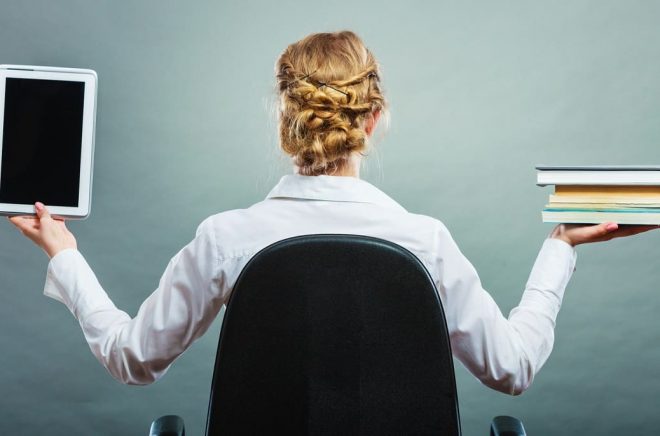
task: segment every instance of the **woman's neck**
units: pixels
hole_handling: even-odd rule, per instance
[[[344,165],[342,165],[335,170],[331,173],[323,174],[325,175],[347,177],[351,177],[360,178],[360,170],[362,155],[358,153],[353,153],[346,161]],[[300,172],[298,167],[294,165],[294,173],[299,174]]]
[[[339,168],[333,173],[328,175],[336,176],[351,177],[360,178],[360,165],[358,161],[357,165],[352,165],[348,164],[343,166]]]

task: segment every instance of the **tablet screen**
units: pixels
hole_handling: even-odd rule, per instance
[[[0,171],[0,203],[29,204],[40,201],[47,205],[78,207],[79,192],[82,132],[85,82],[14,78],[7,77],[5,91],[4,123],[2,139],[2,155]]]

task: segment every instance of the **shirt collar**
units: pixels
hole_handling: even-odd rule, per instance
[[[404,211],[403,207],[379,189],[367,182],[356,177],[320,175],[316,176],[307,176],[296,174],[290,174],[282,177],[277,185],[267,195],[267,199],[286,198],[346,202],[371,203]]]

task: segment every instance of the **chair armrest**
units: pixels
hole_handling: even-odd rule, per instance
[[[514,417],[506,416],[498,416],[493,419],[491,426],[490,436],[527,436],[523,426],[522,422],[518,419]]]
[[[185,436],[184,422],[182,418],[176,415],[165,415],[154,421],[151,426],[149,436]]]

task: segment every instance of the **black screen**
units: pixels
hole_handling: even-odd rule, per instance
[[[0,172],[0,203],[29,204],[40,201],[47,205],[78,207],[84,94],[84,82],[14,78],[6,78],[2,149],[2,158]]]

